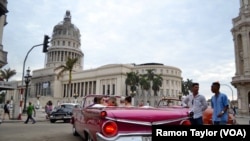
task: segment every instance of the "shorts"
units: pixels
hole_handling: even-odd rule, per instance
[[[4,114],[5,113],[9,114],[10,113],[9,110],[4,110]]]

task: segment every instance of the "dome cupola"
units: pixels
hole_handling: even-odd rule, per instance
[[[56,25],[54,27],[52,36],[51,41],[51,45],[48,49],[46,63],[46,67],[56,67],[62,65],[66,62],[68,57],[73,58],[78,58],[78,62],[76,64],[74,69],[77,70],[77,69],[82,70],[82,64],[84,55],[82,51],[81,50],[81,44],[80,40],[81,34],[80,36],[80,31],[75,25],[71,23],[71,15],[70,11],[67,10],[64,17],[64,20],[60,22]]]

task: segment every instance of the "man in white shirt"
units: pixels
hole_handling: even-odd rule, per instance
[[[193,83],[192,86],[192,94],[187,96],[183,99],[183,103],[187,105],[190,109],[190,121],[192,125],[203,125],[203,121],[202,117],[203,113],[207,108],[208,107],[206,99],[203,95],[199,94],[199,83]]]

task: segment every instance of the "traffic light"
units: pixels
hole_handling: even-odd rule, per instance
[[[43,51],[44,53],[49,51],[48,50],[49,44],[48,46],[50,37],[48,35],[44,35],[43,47]]]

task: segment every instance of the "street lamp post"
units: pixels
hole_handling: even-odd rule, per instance
[[[230,89],[232,93],[232,102],[234,98],[233,97],[233,91],[232,87],[226,84],[220,84],[226,86],[229,88],[230,88]]]
[[[75,99],[75,103],[77,103],[77,100],[76,100],[78,96],[78,94],[74,93],[73,96]]]
[[[25,95],[24,104],[23,113],[27,113],[26,105],[27,101],[28,87],[30,81],[32,76],[30,74],[30,70],[29,67],[26,71],[26,76],[24,76],[26,87],[25,91]]]

